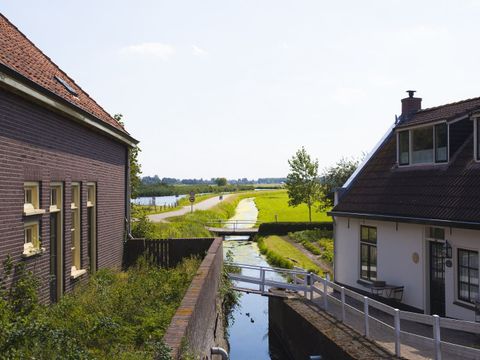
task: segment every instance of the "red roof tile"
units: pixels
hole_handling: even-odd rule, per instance
[[[6,18],[0,14],[0,63],[28,79],[47,90],[62,98],[72,105],[81,109],[96,118],[127,134],[125,129],[84,91],[64,72],[55,64]],[[64,80],[77,94],[77,96],[72,95],[55,77],[56,76]]]

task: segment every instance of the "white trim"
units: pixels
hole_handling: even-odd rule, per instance
[[[14,90],[34,99],[42,104],[55,109],[86,125],[97,129],[132,147],[136,145],[134,142],[108,128],[108,127],[97,122],[66,105],[63,104],[51,98],[32,88],[25,85],[12,77],[9,76],[4,73],[0,72],[0,83],[14,89]]]
[[[421,124],[408,126],[404,127],[400,127],[394,130],[397,132],[419,128],[430,126],[432,126],[444,123],[448,123],[448,121],[446,120],[439,120],[439,121],[424,123]]]

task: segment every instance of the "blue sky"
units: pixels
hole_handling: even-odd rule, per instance
[[[390,0],[366,1],[283,1],[279,0],[157,1],[34,1],[12,0],[1,2],[0,11],[110,113],[122,113],[129,131],[140,141],[143,174],[183,178],[224,176],[229,178],[283,176],[288,172],[288,160],[301,145],[319,161],[321,168],[331,165],[343,156],[357,156],[373,147],[400,112],[400,101],[408,88],[417,90],[425,108],[480,95],[479,46],[478,48],[480,1],[404,1]]]

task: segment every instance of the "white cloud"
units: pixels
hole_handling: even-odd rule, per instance
[[[201,57],[209,55],[208,54],[208,52],[206,50],[199,47],[195,45],[193,45],[192,48],[192,53],[193,55]]]
[[[166,61],[175,54],[175,48],[169,44],[165,44],[157,42],[147,42],[145,43],[137,44],[128,46],[121,49],[121,53],[126,54],[134,54],[147,56],[154,57],[158,58],[164,61]]]
[[[337,87],[332,95],[333,100],[337,103],[345,106],[358,104],[363,102],[367,95],[364,89],[352,87]]]

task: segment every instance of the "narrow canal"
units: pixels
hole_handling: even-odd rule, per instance
[[[242,293],[239,305],[234,311],[233,316],[233,320],[229,327],[230,359],[235,360],[243,360],[247,359],[256,360],[286,360],[290,359],[282,352],[278,339],[273,334],[269,333],[268,318],[268,297],[255,294],[250,294]],[[269,266],[264,256],[261,255],[256,242],[248,241],[248,238],[240,236],[231,236],[225,238],[224,245],[224,255],[230,250],[232,252],[234,262],[254,265]],[[256,220],[258,215],[258,211],[252,198],[241,200],[236,210],[236,215],[230,220]],[[239,226],[250,227],[253,225],[236,225]]]

